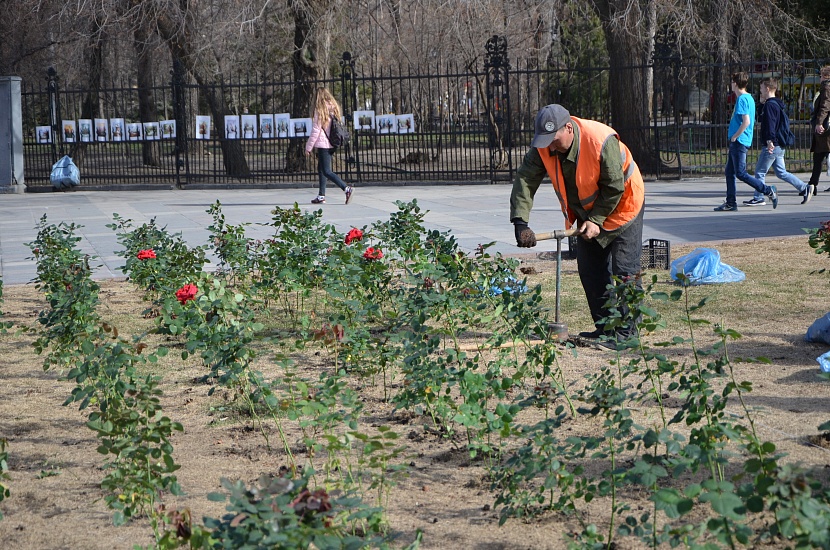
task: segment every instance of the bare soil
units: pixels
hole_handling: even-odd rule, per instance
[[[830,384],[817,378],[817,358],[828,346],[803,342],[807,327],[830,308],[828,276],[810,273],[827,265],[828,258],[816,255],[801,238],[750,243],[730,243],[719,246],[723,261],[747,272],[747,282],[692,289],[695,302],[705,296],[714,296],[713,309],[696,315],[738,330],[744,336],[729,346],[731,358],[767,356],[773,364],[734,361],[737,377],[754,383],[748,402],[755,410],[760,436],[825,478],[830,466],[828,435],[818,433],[817,426],[830,418],[827,408]],[[56,371],[44,371],[31,346],[33,334],[0,335],[0,436],[8,439],[11,496],[0,505],[5,518],[0,521],[0,540],[6,549],[114,549],[154,543],[147,521],[137,520],[123,527],[114,527],[100,487],[104,457],[96,452],[96,437],[84,424],[88,413],[63,404],[73,386]],[[423,548],[518,549],[564,549],[564,533],[579,528],[575,517],[551,513],[526,521],[511,519],[499,528],[499,514],[483,462],[471,460],[461,439],[447,440],[428,428],[429,419],[398,409],[384,400],[381,388],[365,379],[351,380],[365,402],[364,425],[390,425],[406,444],[409,474],[390,492],[387,521],[402,545],[412,541],[417,529],[424,532]],[[175,350],[155,368],[164,378],[164,413],[185,426],[185,432],[174,437],[175,458],[182,467],[177,476],[187,496],[165,498],[168,507],[188,507],[197,521],[206,516],[221,517],[224,504],[207,501],[207,493],[221,490],[219,478],[242,479],[249,484],[263,474],[277,474],[288,462],[278,445],[269,450],[260,434],[227,403],[221,391],[209,398],[209,386],[196,381],[203,373],[196,361],[184,363],[176,357],[175,341],[157,341]],[[141,327],[144,305],[131,283],[111,280],[101,282],[102,313],[124,333]],[[37,314],[47,304],[32,286],[6,286],[3,307],[5,318],[23,326],[34,326]],[[560,360],[568,381],[576,383],[616,358],[611,352],[585,347],[564,350]],[[572,260],[563,263],[563,315],[572,334],[589,328]],[[295,357],[301,373],[310,378],[334,368],[334,359],[323,350]],[[555,262],[537,259],[523,262],[530,282],[542,282],[550,300]],[[608,517],[607,503],[596,502],[579,513],[604,528]],[[628,488],[621,497],[636,510],[648,507],[647,494]],[[666,312],[670,322],[667,334],[686,334],[675,314]],[[659,280],[656,290],[675,290],[665,271],[655,271]],[[259,367],[267,377],[280,374],[264,353]],[[642,547],[635,539],[619,539],[618,549]],[[653,414],[645,404],[635,412],[646,422]],[[716,339],[704,331],[699,337],[699,346],[709,345]],[[680,362],[693,360],[688,349],[675,352]],[[291,428],[288,438],[301,447],[298,429]],[[573,430],[597,431],[597,426],[575,424]],[[667,339],[665,333],[646,337],[651,342]],[[691,248],[675,249],[674,258]],[[742,414],[736,403],[729,412]]]

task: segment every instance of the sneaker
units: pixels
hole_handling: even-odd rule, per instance
[[[764,198],[763,197],[759,198],[752,197],[754,198],[748,200],[744,200],[743,203],[746,206],[762,206],[767,204]]]
[[[714,208],[714,211],[722,212],[729,211],[737,211],[738,208],[736,204],[731,205],[725,202],[720,206]]]
[[[325,204],[326,201],[325,196],[317,196],[316,198],[312,199],[311,203],[314,204]]]
[[[578,337],[588,339],[593,339],[595,340],[600,338],[604,333],[601,329],[596,329],[593,331],[585,331],[578,333]]]
[[[345,191],[345,204],[349,204],[353,192],[353,188],[352,186],[348,186]]]
[[[778,204],[778,198],[776,186],[768,186],[770,187],[770,191],[768,195],[767,196],[771,199],[772,203],[773,209],[776,209]]]
[[[810,201],[812,197],[815,193],[815,186],[811,184],[808,184],[807,187],[802,195],[802,199],[801,204],[805,204]]]

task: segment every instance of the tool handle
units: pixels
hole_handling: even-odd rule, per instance
[[[578,230],[574,228],[564,230],[556,230],[552,232],[541,233],[537,233],[535,236],[537,241],[555,239],[561,239],[572,236],[577,234]]]

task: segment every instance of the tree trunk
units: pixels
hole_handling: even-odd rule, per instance
[[[651,63],[656,25],[656,15],[653,0],[609,0],[594,2],[594,7],[602,23],[610,63],[609,82],[611,109],[611,120],[621,139],[628,146],[642,173],[658,173],[659,159],[650,138],[650,108],[653,91]]]
[[[87,74],[87,90],[81,106],[81,119],[94,119],[100,112],[100,92],[103,67],[103,60],[104,38],[101,23],[98,17],[93,17],[90,23],[90,37],[84,51],[84,55]],[[84,161],[87,144],[76,140],[69,153],[80,170],[84,169]]]
[[[292,54],[292,64],[294,80],[292,110],[292,117],[306,117],[311,110],[311,102],[314,96],[314,83],[317,79],[319,72],[318,67],[317,42],[313,32],[314,19],[311,10],[313,2],[305,3],[292,1],[292,10],[295,24],[294,37],[294,50]],[[286,155],[286,171],[290,173],[306,171],[308,166],[305,154],[305,143],[303,139],[291,139]]]
[[[727,123],[730,115],[727,111],[726,101],[729,91],[729,86],[728,82],[731,75],[724,75],[724,65],[729,62],[729,35],[730,27],[727,3],[715,0],[711,5],[713,10],[714,32],[712,39],[712,50],[715,64],[712,72],[711,95],[711,117],[712,128],[710,136],[712,146],[719,146],[727,143],[727,137],[719,124]]]
[[[194,43],[194,39],[198,36],[198,32],[192,28],[192,22],[187,13],[188,0],[181,0],[184,13],[184,21],[173,20],[168,12],[158,13],[156,21],[159,34],[169,47],[172,55],[180,60],[189,73],[193,76],[200,87],[209,106],[215,124],[224,126],[224,115],[230,114],[223,96],[219,97],[217,90],[208,79],[210,72],[199,63],[206,58]],[[224,138],[224,134],[220,133],[220,142],[226,174],[238,177],[245,177],[250,175],[250,171],[240,140],[228,140]],[[222,79],[222,74],[211,77],[215,82],[215,78]],[[142,0],[133,0],[135,4]]]
[[[179,154],[186,154],[189,150],[188,134],[189,136],[188,121],[195,121],[195,117],[198,113],[197,104],[197,95],[189,84],[192,84],[192,76],[188,74],[180,60],[171,55],[173,90],[173,115],[176,121],[177,128],[176,133],[176,149]]]
[[[139,117],[142,122],[153,122],[158,120],[155,102],[153,95],[153,62],[150,43],[151,35],[142,21],[134,29],[134,43],[137,54],[137,76],[139,111]],[[161,167],[160,150],[158,142],[145,140],[142,144],[143,164],[150,166]]]

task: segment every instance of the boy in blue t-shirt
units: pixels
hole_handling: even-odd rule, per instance
[[[746,170],[746,153],[752,143],[755,117],[755,102],[751,95],[746,92],[748,77],[745,72],[733,73],[731,80],[731,88],[736,97],[735,107],[728,128],[729,143],[728,148],[728,157],[725,169],[727,195],[725,203],[713,209],[720,212],[737,210],[736,183],[736,178],[748,184],[756,190],[770,198],[774,209],[778,203],[777,191],[775,186],[769,186],[760,180],[749,175]]]

